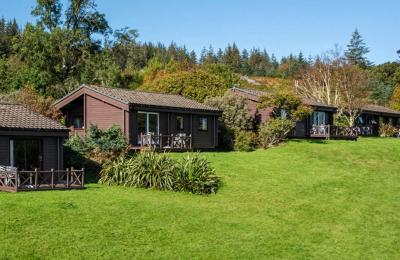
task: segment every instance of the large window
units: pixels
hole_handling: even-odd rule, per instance
[[[312,124],[315,125],[325,125],[326,123],[326,113],[324,112],[318,111],[314,111],[312,115]]]
[[[177,116],[176,119],[176,127],[177,131],[183,131],[184,129],[184,117],[182,116]]]
[[[199,130],[202,131],[208,131],[208,118],[206,117],[200,117],[199,120]]]
[[[83,127],[83,118],[81,117],[77,117],[73,118],[73,124],[74,128],[82,129]]]
[[[158,135],[159,133],[159,115],[158,113],[148,112],[138,112],[138,133],[141,134],[153,134]]]
[[[16,167],[20,170],[29,170],[40,169],[42,165],[42,143],[40,139],[10,139],[10,166]]]

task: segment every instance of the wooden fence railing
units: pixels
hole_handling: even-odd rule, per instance
[[[358,131],[356,127],[346,127],[330,125],[313,125],[310,131],[310,136],[313,137],[329,138],[344,139],[352,139],[354,140],[358,138]]]
[[[85,174],[84,169],[78,170],[72,168],[64,170],[60,170],[40,171],[36,169],[33,171],[19,171],[10,167],[0,167],[0,191],[7,191],[12,192],[36,190],[43,190],[80,189],[84,188]]]
[[[192,137],[191,135],[179,134],[164,135],[160,134],[157,135],[153,134],[142,134],[138,136],[139,143],[141,147],[161,148],[164,149],[191,149],[192,147]]]

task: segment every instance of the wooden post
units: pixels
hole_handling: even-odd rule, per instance
[[[18,182],[19,178],[19,174],[18,169],[16,170],[15,179],[16,177],[15,182],[14,191],[17,192],[18,190],[19,183]]]
[[[80,169],[82,170],[82,176],[81,183],[81,187],[84,188],[84,179],[85,181],[84,174],[84,168]]]
[[[67,178],[66,183],[68,189],[69,187],[69,171],[70,171],[68,167],[66,170],[66,176]]]
[[[171,134],[171,148],[174,148],[174,136],[175,135]]]
[[[54,170],[55,169],[51,168],[51,188],[54,189],[55,188],[54,183]]]
[[[74,176],[73,178],[74,174],[74,167],[71,167],[70,172],[70,185],[69,188],[73,182],[74,184]]]
[[[188,141],[190,141],[189,148],[192,149],[192,135],[190,134],[189,136],[190,140]]]
[[[327,138],[329,141],[330,137],[330,125],[328,125],[328,133]]]
[[[38,187],[38,170],[36,167],[34,171],[35,171],[35,179],[34,188],[37,189]]]
[[[162,141],[162,134],[159,134],[159,143],[161,150],[163,148]]]

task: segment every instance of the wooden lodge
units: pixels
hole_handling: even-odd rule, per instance
[[[65,138],[67,138],[69,130],[65,127],[57,122],[34,112],[19,104],[3,103],[0,106],[0,191],[13,191],[49,189],[59,189],[84,188],[84,170],[64,169],[63,146]]]
[[[335,126],[333,121],[334,115],[337,111],[336,107],[325,104],[308,99],[303,98],[303,103],[309,106],[313,109],[313,113],[308,117],[296,123],[295,128],[290,137],[303,138],[315,138],[338,139],[349,139],[353,140],[357,139],[358,135],[373,136],[377,136],[379,128],[383,123],[399,127],[400,123],[400,112],[382,106],[370,105],[364,107],[361,114],[357,119],[357,123],[355,127],[343,127]],[[247,99],[251,114],[256,125],[268,120],[273,116],[273,108],[258,109],[259,99],[261,96],[268,95],[268,92],[256,90],[234,87],[230,89],[231,93],[243,97]]]
[[[129,143],[133,149],[142,149],[150,147],[158,149],[214,149],[218,144],[218,117],[222,114],[219,110],[178,95],[154,93],[87,85],[82,86],[56,102],[55,106],[65,115],[67,127],[71,128],[71,134],[84,135],[86,130],[91,124],[96,125],[101,129],[106,129],[114,125],[118,125],[126,135]]]

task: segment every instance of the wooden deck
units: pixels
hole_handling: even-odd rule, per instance
[[[80,189],[84,189],[84,169],[78,170],[73,169],[42,171],[37,170],[31,171],[19,171],[10,167],[5,168],[3,166],[0,172],[0,191],[13,192],[28,191],[51,190],[61,190]]]
[[[313,125],[310,131],[310,138],[333,139],[355,140],[359,139],[358,138],[358,129],[355,127],[347,127],[328,125]]]

